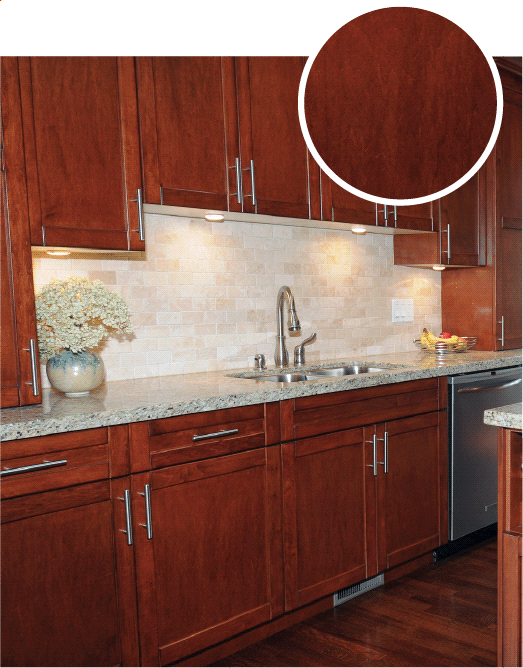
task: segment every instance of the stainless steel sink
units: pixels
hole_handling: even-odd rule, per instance
[[[348,366],[345,366],[313,370],[306,375],[320,377],[325,376],[333,376],[335,377],[340,376],[378,372],[384,372],[390,370],[390,367],[380,367],[357,365],[352,365]]]
[[[279,373],[279,374],[263,376],[259,376],[248,378],[254,380],[264,381],[279,382],[298,382],[307,380],[312,379],[309,374],[299,373]]]
[[[377,372],[386,372],[396,367],[383,367],[360,365],[344,365],[344,366],[320,369],[316,369],[302,372],[282,372],[273,374],[248,376],[242,374],[236,375],[231,373],[230,377],[242,378],[259,381],[280,382],[290,383],[311,380],[319,380],[331,377],[340,377],[344,376]]]

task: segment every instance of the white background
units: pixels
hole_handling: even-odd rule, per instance
[[[461,0],[422,1],[413,3],[375,2],[368,0],[319,0],[315,2],[274,0],[213,1],[179,0],[0,0],[0,54],[7,55],[308,55],[318,49],[334,31],[358,15],[379,8],[404,4],[436,12],[455,22],[471,36],[489,56],[515,56],[523,53],[521,28],[523,16],[523,3],[510,0],[469,1]]]

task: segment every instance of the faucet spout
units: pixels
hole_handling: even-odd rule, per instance
[[[283,311],[285,298],[288,303],[288,326],[289,332],[298,332],[301,328],[295,307],[294,298],[291,289],[287,286],[282,286],[279,290],[277,295],[276,318],[277,327],[276,336],[275,365],[280,368],[289,366],[288,352],[285,344],[284,327],[284,318]]]

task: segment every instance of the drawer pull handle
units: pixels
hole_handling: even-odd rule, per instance
[[[232,429],[228,430],[224,430],[217,432],[201,435],[196,435],[192,437],[192,441],[199,441],[219,437],[226,436],[238,433],[239,429]]]
[[[123,529],[119,530],[127,535],[127,543],[129,546],[133,545],[132,524],[131,511],[131,507],[130,490],[124,490],[124,497],[118,497],[120,501],[121,499],[125,504],[126,526],[126,530]]]
[[[0,473],[0,477],[11,475],[34,471],[37,471],[55,467],[67,465],[67,460],[59,460],[55,461],[44,461],[43,463],[25,466],[14,468],[5,467]]]

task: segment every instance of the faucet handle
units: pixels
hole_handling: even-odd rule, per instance
[[[255,370],[264,370],[267,368],[266,363],[266,356],[260,353],[255,355],[254,360],[254,366]]]
[[[305,351],[304,346],[308,344],[313,343],[316,339],[316,333],[314,333],[304,340],[301,344],[297,345],[294,349],[294,366],[301,366],[305,364]]]

